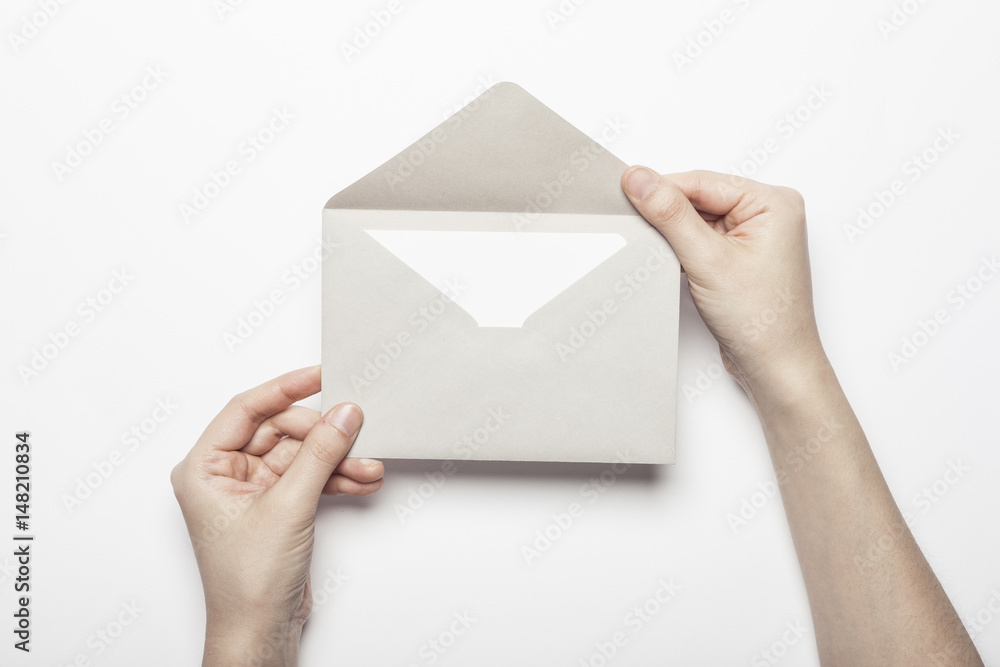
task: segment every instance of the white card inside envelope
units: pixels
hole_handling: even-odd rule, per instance
[[[464,231],[369,229],[364,231],[472,316],[480,327],[521,327],[527,317],[627,244],[622,235],[611,233],[534,233],[494,231]]]

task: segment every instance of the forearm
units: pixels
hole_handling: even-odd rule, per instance
[[[886,484],[868,442],[825,356],[821,351],[783,369],[744,382],[761,420],[810,602],[819,652],[823,665],[983,665],[951,603],[914,540]]]

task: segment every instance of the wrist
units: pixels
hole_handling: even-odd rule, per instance
[[[776,352],[766,357],[761,356],[744,363],[733,363],[738,371],[737,379],[759,411],[761,407],[785,407],[799,404],[819,387],[836,379],[832,366],[820,342],[815,342]]]
[[[260,617],[214,616],[210,614],[207,623],[203,667],[226,667],[251,664],[266,667],[290,667],[297,664],[299,644],[303,623],[296,619],[277,620]]]

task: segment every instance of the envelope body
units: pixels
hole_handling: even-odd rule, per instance
[[[499,84],[398,156],[330,200],[323,212],[323,411],[344,400],[357,403],[365,413],[364,423],[349,457],[635,463],[674,463],[680,265],[668,244],[629,204],[618,183],[624,164],[514,84]],[[417,149],[423,157],[410,174],[404,167]]]

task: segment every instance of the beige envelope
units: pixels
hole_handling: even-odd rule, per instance
[[[626,165],[515,84],[500,82],[394,158],[331,198],[323,212],[323,233],[328,252],[323,265],[323,411],[342,401],[354,401],[364,409],[365,422],[349,456],[384,458],[657,463],[674,462],[679,280],[679,263],[666,241],[637,213],[620,189],[620,177]]]

